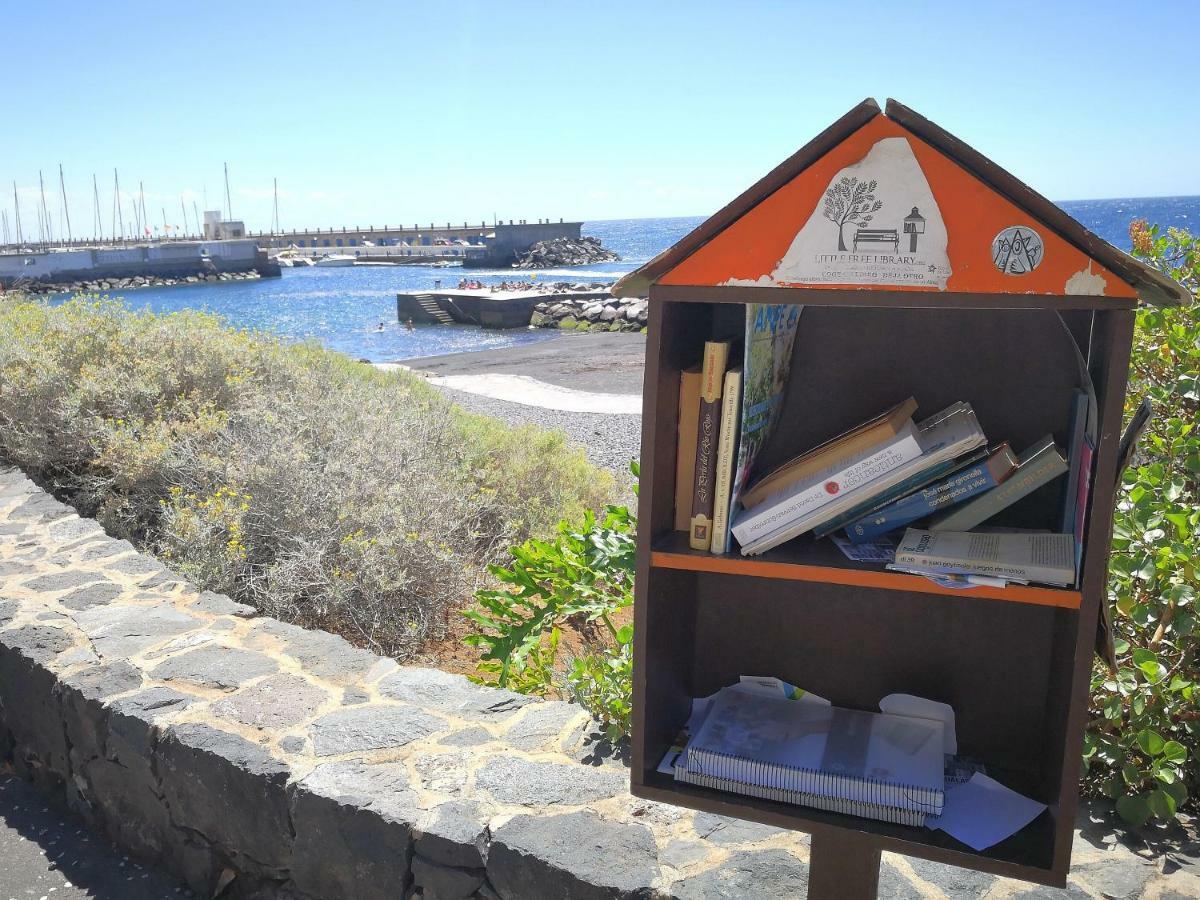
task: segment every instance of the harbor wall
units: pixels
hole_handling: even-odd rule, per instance
[[[140,276],[181,277],[212,272],[245,272],[256,270],[263,275],[279,274],[278,265],[269,262],[254,240],[203,242],[176,242],[117,248],[93,248],[0,254],[0,284],[6,287],[25,282],[60,283]]]
[[[563,223],[556,223],[542,222],[544,223],[523,223],[505,226],[499,226],[484,240],[488,252],[480,257],[468,258],[463,265],[474,266],[505,267],[510,265],[536,242],[560,238],[578,240],[581,236],[582,222]]]

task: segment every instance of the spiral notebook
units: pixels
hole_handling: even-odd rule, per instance
[[[746,793],[748,787],[776,794],[753,794],[827,809],[803,798],[808,796],[862,807],[834,809],[880,819],[879,810],[902,810],[923,815],[938,816],[944,806],[945,786],[942,722],[797,702],[727,688],[718,693],[702,725],[688,743],[686,754],[675,772],[679,780]]]

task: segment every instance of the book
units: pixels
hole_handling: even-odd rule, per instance
[[[701,373],[699,365],[683,371],[680,376],[679,407],[677,422],[677,448],[675,494],[675,530],[687,532],[690,527],[691,507],[694,488],[694,480]]]
[[[881,414],[846,431],[797,456],[759,477],[741,496],[741,504],[746,509],[751,509],[799,481],[828,468],[838,460],[848,458],[871,447],[885,444],[900,433],[917,409],[916,400],[910,397]]]
[[[809,531],[861,504],[870,502],[892,487],[920,473],[984,446],[986,439],[970,405],[959,401],[918,424],[918,433],[922,452],[919,456],[878,478],[840,496],[829,503],[785,525],[749,544],[743,544],[741,552],[745,555],[759,554]]]
[[[749,304],[746,308],[740,435],[737,444],[737,458],[731,490],[730,508],[732,513],[740,503],[759,453],[767,441],[779,419],[792,362],[792,352],[802,307],[794,304]]]
[[[1067,471],[1067,464],[1055,445],[1052,436],[1048,435],[1020,455],[1017,470],[1001,484],[944,513],[929,523],[928,528],[933,531],[968,531]]]
[[[1006,480],[1017,468],[1018,460],[1007,443],[1003,443],[982,461],[957,469],[947,477],[896,500],[847,526],[847,537],[854,543],[872,542],[881,536],[990,489]]]
[[[701,386],[698,410],[696,450],[693,483],[693,492],[689,525],[689,544],[694,549],[708,551],[711,545],[712,516],[714,508],[715,466],[721,414],[721,390],[730,347],[727,341],[710,341],[705,343],[701,375]]]
[[[724,554],[728,548],[730,529],[730,502],[740,420],[739,411],[742,395],[742,370],[740,366],[728,370],[725,374],[722,393],[721,427],[717,453],[712,534],[710,549],[713,554]]]
[[[1086,433],[1088,410],[1088,396],[1084,390],[1076,390],[1072,399],[1067,435],[1066,456],[1069,466],[1068,477],[1063,487],[1059,532],[1074,533],[1083,447]]]
[[[688,743],[682,766],[690,775],[788,793],[796,797],[811,795],[832,800],[900,809],[931,815],[940,814],[944,803],[943,723],[939,721],[854,710],[723,688],[713,700],[706,717]]]
[[[1075,575],[1073,536],[1058,533],[931,531],[909,528],[896,549],[896,565],[910,569],[926,569],[940,573],[987,576],[1012,581],[1038,582],[1059,586],[1072,585]]]
[[[873,819],[898,824],[920,827],[926,825],[926,812],[887,806],[842,798],[833,798],[811,793],[745,783],[731,779],[717,777],[691,772],[686,766],[687,755],[685,750],[679,755],[673,776],[678,781],[703,787],[827,811]]]
[[[987,457],[986,448],[978,448],[959,457],[946,460],[915,473],[889,488],[858,503],[844,512],[813,529],[814,538],[821,538],[843,529],[851,523],[907,494],[924,487],[961,468],[972,464]]]
[[[734,534],[743,546],[780,528],[866,483],[921,455],[917,426],[910,419],[897,433],[876,444],[858,450],[847,456],[834,456],[825,467],[793,483],[754,508],[741,511],[734,526]]]

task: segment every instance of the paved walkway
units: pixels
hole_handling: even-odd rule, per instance
[[[176,881],[159,872],[138,865],[71,817],[48,807],[44,797],[32,785],[0,770],[0,900],[163,900],[194,896]]]

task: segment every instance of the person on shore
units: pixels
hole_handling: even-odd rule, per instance
[[[415,325],[414,321],[411,317],[406,320],[405,327],[407,331],[411,332],[415,330]]]

